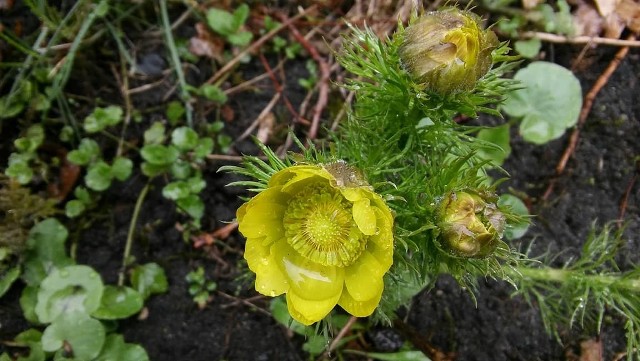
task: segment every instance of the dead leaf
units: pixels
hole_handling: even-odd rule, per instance
[[[189,51],[195,55],[200,56],[204,56],[215,60],[220,63],[224,61],[222,56],[224,47],[224,41],[220,38],[213,35],[207,28],[205,24],[201,23],[197,23],[195,27],[197,34],[195,37],[190,38],[189,43]]]
[[[235,113],[232,107],[227,104],[226,104],[221,107],[221,116],[224,120],[225,122],[229,123],[229,122],[233,121],[234,117],[235,117]]]
[[[625,28],[625,25],[623,21],[616,13],[613,13],[604,18],[604,22],[603,29],[604,27],[604,32],[603,36],[607,38],[615,39],[619,39],[621,35]]]
[[[619,1],[620,0],[596,0],[594,1],[601,16],[606,18],[608,16],[614,12],[616,8]]]
[[[581,350],[580,357],[579,361],[603,361],[603,352],[601,340],[591,339],[581,342],[580,346]]]
[[[588,36],[592,37],[599,36],[603,28],[603,19],[596,9],[591,5],[587,3],[581,3],[577,8],[573,14],[574,29],[576,30],[575,36]]]
[[[632,0],[620,0],[616,8],[615,12],[622,20],[631,31],[637,34],[640,33],[640,2]]]
[[[275,124],[275,117],[273,113],[269,112],[264,116],[259,119],[259,123],[258,130],[256,137],[261,143],[266,144],[269,138],[273,131],[273,128]]]

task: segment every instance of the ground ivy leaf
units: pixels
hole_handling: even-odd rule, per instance
[[[168,184],[163,188],[162,193],[164,197],[175,201],[176,200],[187,197],[191,193],[190,188],[188,183],[184,181],[175,181]]]
[[[36,224],[31,230],[27,242],[27,246],[28,250],[26,256],[23,278],[28,285],[34,286],[38,286],[41,282],[52,270],[72,264],[74,261],[67,256],[64,244],[68,235],[67,229],[57,220],[52,217]]]
[[[227,101],[227,96],[224,92],[220,87],[214,85],[206,84],[201,87],[200,90],[201,94],[206,98],[212,101],[222,104]]]
[[[477,133],[477,138],[488,143],[479,148],[478,153],[483,159],[490,160],[492,166],[499,166],[503,164],[505,159],[511,154],[510,137],[510,124],[505,124],[500,126],[482,129]]]
[[[43,361],[47,358],[41,345],[42,332],[35,329],[30,329],[21,333],[15,337],[15,341],[21,343],[29,345],[29,353],[27,357],[21,357],[16,360],[19,361]]]
[[[144,133],[144,144],[160,144],[164,141],[165,137],[165,126],[160,122],[154,122]]]
[[[135,314],[141,310],[143,306],[143,299],[141,294],[137,291],[131,288],[122,286],[122,287],[108,285],[105,286],[101,301],[100,307],[92,313],[92,316],[101,319],[109,319],[109,320],[126,318]]]
[[[141,150],[141,155],[145,161],[153,165],[169,165],[176,161],[180,154],[178,150],[174,147],[170,146],[166,146],[159,144],[150,144],[144,146]]]
[[[198,143],[198,134],[192,129],[188,127],[178,127],[172,132],[171,137],[171,143],[179,149],[183,151],[187,151],[195,148]]]
[[[133,163],[130,159],[122,157],[116,157],[111,167],[111,173],[114,177],[120,181],[126,180],[130,175],[132,171]]]
[[[84,360],[91,360],[99,355],[105,341],[105,330],[101,322],[86,315],[81,313],[74,313],[64,317],[58,318],[50,325],[45,329],[42,338],[42,346],[45,351],[50,352],[54,352],[62,348],[65,342],[69,344],[73,353],[75,359]]]
[[[214,143],[213,139],[207,137],[199,139],[198,143],[194,150],[194,156],[198,159],[202,159],[204,158],[212,152],[214,147]]]
[[[93,190],[98,191],[103,191],[107,189],[111,184],[113,176],[111,168],[108,164],[102,161],[100,161],[89,167],[88,171],[85,177],[85,181],[88,187]]]
[[[38,293],[35,311],[38,318],[42,323],[46,323],[51,322],[63,314],[89,314],[98,309],[103,293],[104,286],[99,274],[89,266],[79,265],[65,267],[54,271],[42,281]]]
[[[219,34],[226,36],[231,34],[237,31],[235,27],[234,20],[235,22],[234,16],[230,13],[226,11],[220,9],[214,8],[210,8],[207,12],[206,16],[209,27]]]
[[[199,176],[197,177],[193,177],[188,179],[187,182],[189,189],[190,193],[197,194],[201,192],[206,186],[206,182],[201,178]]]
[[[507,208],[514,214],[525,217],[529,216],[529,210],[521,199],[511,194],[502,194],[497,203],[500,208]],[[508,240],[512,240],[520,238],[526,233],[530,224],[525,218],[520,222],[508,222],[504,232],[505,236]]]
[[[131,283],[136,290],[146,299],[151,295],[166,292],[168,288],[168,284],[164,270],[160,266],[155,263],[148,263],[144,265],[137,266],[132,270],[130,278]]]
[[[178,101],[173,101],[168,104],[166,111],[166,114],[167,118],[171,125],[172,124],[177,124],[178,120],[179,120],[183,117],[186,112],[186,111],[182,103]]]
[[[34,324],[39,322],[38,318],[35,312],[35,308],[37,303],[37,298],[38,288],[35,286],[26,286],[23,290],[19,302],[25,319]]]
[[[148,361],[149,359],[145,349],[139,345],[135,344],[125,343],[122,335],[118,334],[112,334],[107,337],[101,352],[94,361]]]
[[[89,133],[93,133],[101,131],[105,129],[106,127],[116,125],[122,120],[123,112],[122,108],[118,106],[109,106],[105,108],[96,107],[93,112],[85,118],[84,123],[84,129]]]
[[[82,201],[75,199],[66,203],[65,208],[65,213],[67,217],[72,218],[76,217],[81,214],[85,210],[86,206],[85,205]]]
[[[12,268],[5,272],[0,279],[0,298],[6,293],[13,283],[17,280],[21,273],[21,268],[18,266]]]
[[[564,133],[566,129],[576,124],[582,105],[582,92],[579,81],[570,71],[556,64],[541,61],[533,63],[517,72],[514,79],[520,81],[523,87],[508,94],[502,106],[503,110],[511,116],[521,118],[520,133],[525,140],[536,144],[543,144],[559,137]]]
[[[67,154],[67,159],[71,162],[78,165],[87,165],[100,155],[100,148],[98,144],[95,140],[87,138],[83,138],[80,143],[77,149],[72,151]]]
[[[191,194],[186,197],[178,199],[177,204],[179,207],[193,218],[197,220],[203,217],[204,211],[204,204],[200,198],[200,197],[194,194]]]

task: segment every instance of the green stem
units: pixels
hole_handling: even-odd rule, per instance
[[[137,221],[142,204],[147,194],[150,187],[150,182],[145,185],[145,186],[140,193],[136,202],[129,229],[125,246],[123,257],[122,267],[119,274],[118,283],[119,286],[123,286],[124,284],[125,271],[128,265],[133,241],[133,236],[136,226]]]
[[[592,284],[614,289],[622,289],[634,292],[640,292],[640,279],[634,278],[625,278],[621,275],[613,274],[605,274],[601,275],[595,274],[585,274],[580,271],[567,269],[545,268],[530,268],[521,266],[516,269],[524,278],[559,283],[565,283],[571,281],[581,281]]]
[[[175,46],[175,41],[173,37],[172,30],[167,11],[166,0],[160,0],[160,11],[166,40],[166,44],[169,50],[174,68],[179,81],[181,97],[185,105],[187,121],[189,127],[193,128],[192,111],[191,105],[189,101],[190,96],[187,89],[187,85],[182,68],[181,62],[179,58],[178,52]]]

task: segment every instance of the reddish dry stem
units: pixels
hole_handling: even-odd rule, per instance
[[[261,52],[259,55],[261,62],[273,84],[276,92],[279,93],[287,108],[294,118],[294,121],[308,125],[311,123],[306,119],[305,119],[296,111],[291,103],[288,99],[283,92],[284,88],[280,82],[276,78],[273,70],[266,59]]]
[[[556,179],[552,180],[546,190],[542,198],[546,201],[553,191],[557,177],[563,174],[569,159],[575,152],[579,138],[580,132],[591,110],[594,101],[598,93],[607,83],[610,78],[629,51],[629,47],[627,46],[619,49],[616,54],[603,73],[599,77],[584,99],[583,105],[579,116],[577,125],[570,136],[568,145],[561,157],[556,167]],[[630,35],[629,41],[636,38]]]

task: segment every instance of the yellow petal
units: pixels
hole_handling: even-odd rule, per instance
[[[387,269],[377,261],[375,257],[370,253],[365,250],[355,263],[349,266],[345,270],[345,282],[346,288],[353,299],[357,301],[366,301],[374,298],[381,294],[384,286],[382,278]]]
[[[371,253],[386,271],[391,265],[393,261],[393,220],[390,216],[390,214],[378,208],[374,208],[374,210],[378,224],[378,232],[374,235],[370,237],[367,246],[367,251]]]
[[[382,295],[382,290],[378,293],[372,298],[368,300],[362,301],[358,301],[353,298],[347,289],[344,289],[338,303],[345,311],[354,316],[359,317],[365,317],[371,315],[379,303]]]
[[[280,269],[288,280],[291,288],[297,295],[309,300],[324,300],[334,297],[342,291],[344,279],[344,269],[333,266],[324,266],[306,259],[285,242],[276,242],[273,246],[272,251]]]
[[[288,195],[282,193],[279,188],[270,188],[265,190],[257,195],[239,209],[237,213],[239,225],[239,230],[246,238],[254,238],[266,236],[269,238],[269,242],[282,237],[284,233],[282,224],[282,220],[286,207],[286,203],[289,197]]]
[[[351,202],[356,202],[367,197],[371,192],[361,187],[342,187],[338,189],[344,197]]]
[[[362,233],[366,235],[372,235],[376,233],[376,215],[373,208],[370,205],[369,199],[365,198],[357,201],[353,204],[353,218],[356,224]]]
[[[255,290],[264,295],[274,297],[283,293],[289,289],[289,285],[288,280],[277,265],[271,250],[272,246],[266,246],[261,238],[255,239],[247,239],[244,256],[247,261],[248,266],[256,275]]]
[[[289,291],[286,296],[288,309],[291,316],[299,322],[305,325],[309,325],[322,319],[334,308],[340,298],[341,294],[339,293],[329,298],[322,300],[309,300],[301,297],[293,291]]]

